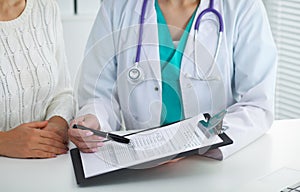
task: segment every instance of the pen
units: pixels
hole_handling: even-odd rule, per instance
[[[94,133],[95,135],[103,137],[109,140],[112,140],[117,142],[122,143],[128,144],[130,141],[130,139],[126,138],[123,136],[118,135],[110,133],[97,130],[85,127],[86,126],[82,126],[80,125],[75,124],[74,123],[73,128],[78,129],[84,130],[88,130]]]

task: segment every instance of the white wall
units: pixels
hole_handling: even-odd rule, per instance
[[[300,61],[300,13],[299,14],[300,7],[300,0],[264,0],[272,29],[274,37],[278,50],[278,66],[277,75],[276,98],[276,119],[283,119],[300,118]]]
[[[64,33],[64,37],[66,49],[66,53],[68,61],[71,77],[75,79],[77,72],[78,69],[83,59],[84,52],[87,40],[92,26],[94,21],[94,17],[90,16],[77,16],[75,17],[64,17],[62,18]]]
[[[87,40],[95,18],[99,8],[101,4],[101,0],[77,0],[77,12],[75,15],[74,0],[57,0],[58,4],[60,8],[63,26],[66,51],[71,77],[75,80],[78,69],[83,59],[84,52]]]
[[[56,0],[58,3],[61,10],[62,15],[73,15],[75,12],[75,1],[77,5],[77,13],[75,14],[82,15],[95,15],[97,12],[102,0]]]

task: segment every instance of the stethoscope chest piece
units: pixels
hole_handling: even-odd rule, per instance
[[[134,83],[141,81],[143,78],[143,73],[141,69],[139,68],[141,67],[139,67],[135,65],[136,66],[131,67],[128,71],[128,80]]]

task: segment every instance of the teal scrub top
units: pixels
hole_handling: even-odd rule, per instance
[[[155,7],[157,14],[158,31],[159,41],[159,50],[161,67],[162,83],[162,102],[161,121],[161,125],[164,125],[179,121],[184,119],[183,109],[179,79],[180,75],[180,70],[183,53],[185,48],[188,37],[195,15],[196,11],[195,11],[185,29],[182,35],[178,44],[177,48],[175,47],[166,21],[157,1],[157,0],[155,2]]]

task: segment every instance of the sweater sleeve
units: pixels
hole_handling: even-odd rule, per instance
[[[47,109],[47,114],[46,119],[49,119],[54,116],[59,116],[63,118],[68,122],[73,118],[75,107],[72,87],[71,86],[70,78],[68,69],[68,65],[65,53],[62,25],[58,6],[56,2],[52,0],[53,9],[53,13],[54,25],[53,23],[55,38],[55,50],[54,50],[56,62],[57,70],[54,70],[59,74],[53,74],[58,77],[55,83],[55,88],[52,101],[51,102]]]

